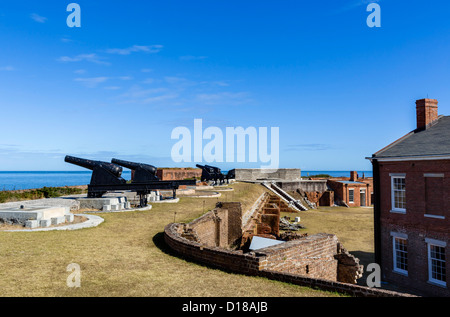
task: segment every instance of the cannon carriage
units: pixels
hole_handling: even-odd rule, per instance
[[[230,171],[226,174],[222,173],[221,169],[220,168],[208,165],[201,165],[197,164],[196,167],[201,168],[202,172],[201,181],[212,181],[214,186],[215,185],[221,185],[225,183],[225,180],[228,184],[230,179],[234,179],[234,170]]]
[[[176,191],[180,185],[196,186],[196,180],[185,180],[161,181],[156,175],[156,167],[147,164],[130,162],[117,159],[112,159],[111,163],[107,162],[84,159],[71,156],[65,156],[65,162],[89,169],[93,171],[90,184],[88,186],[88,198],[99,198],[108,192],[123,191],[129,191],[136,192],[140,199],[140,207],[144,207],[148,205],[147,195],[156,190],[173,190],[173,199],[176,199]],[[133,179],[128,181],[121,177],[123,170],[122,166],[132,170],[134,175]]]

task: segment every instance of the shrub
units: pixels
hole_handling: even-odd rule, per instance
[[[67,195],[76,194],[80,194],[84,191],[80,188],[64,187],[44,187],[40,189],[25,190],[20,192],[12,191],[0,191],[0,203],[18,201],[39,199],[46,198],[53,198],[62,196]]]

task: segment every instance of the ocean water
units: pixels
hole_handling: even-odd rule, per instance
[[[0,190],[13,190],[32,189],[46,187],[57,187],[83,185],[86,185],[90,183],[92,173],[91,171],[49,172],[45,171],[39,172],[0,172]],[[301,176],[311,176],[321,174],[327,174],[333,177],[350,177],[350,171],[301,171]],[[372,177],[372,171],[359,171],[358,174],[361,178],[363,174],[367,177]],[[124,171],[122,175],[123,178],[129,180],[131,177],[131,171]]]
[[[32,172],[0,172],[0,190],[12,190],[33,189],[45,187],[58,187],[69,186],[86,185],[90,183],[92,172],[90,171],[50,172],[46,171]],[[121,176],[127,180],[131,178],[131,171],[124,171]]]
[[[326,174],[331,176],[334,177],[350,177],[350,171],[305,171],[301,170],[301,176],[310,176],[322,174]],[[373,177],[373,172],[371,171],[357,171],[359,177],[363,177],[363,173],[365,177]]]

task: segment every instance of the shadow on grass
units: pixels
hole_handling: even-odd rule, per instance
[[[160,232],[153,236],[152,240],[155,246],[161,250],[163,252],[169,255],[177,257],[180,257],[179,254],[174,251],[165,243],[164,238],[164,232]]]
[[[374,253],[375,252],[357,251],[350,251],[352,252],[348,252],[360,260],[360,264],[364,265],[365,269],[366,268],[368,264],[373,263],[375,262]]]
[[[367,283],[367,277],[372,273],[371,271],[367,271],[367,267],[370,263],[374,263],[375,261],[373,252],[359,251],[351,251],[350,254],[351,254],[360,260],[360,264],[363,265],[363,269],[364,269],[363,275],[357,282],[358,285],[367,286],[366,281]]]

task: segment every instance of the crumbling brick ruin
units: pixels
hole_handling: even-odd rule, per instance
[[[279,244],[255,250],[249,250],[250,241],[254,236],[280,240],[280,211],[287,208],[286,204],[276,196],[265,192],[255,203],[251,209],[243,213],[240,202],[226,202],[218,203],[215,209],[188,224],[171,223],[165,229],[165,241],[171,249],[189,258],[227,271],[251,275],[265,276],[273,279],[283,280],[302,285],[321,285],[320,288],[367,296],[397,296],[396,294],[374,289],[370,289],[355,285],[357,281],[362,275],[363,267],[359,264],[359,260],[347,252],[340,243],[335,235],[324,233],[312,235],[299,235]]]
[[[193,168],[158,168],[158,169],[156,174],[159,179],[164,181],[169,180],[181,180],[193,178],[200,178],[202,174],[202,170],[201,169]]]

